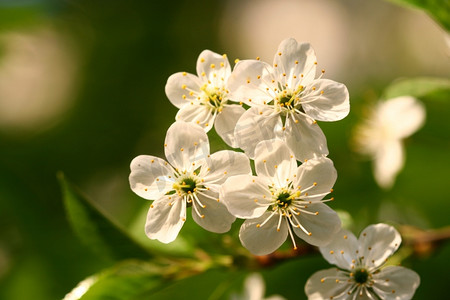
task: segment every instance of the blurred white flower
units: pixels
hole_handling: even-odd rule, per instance
[[[394,184],[395,178],[404,165],[404,149],[402,140],[415,132],[424,124],[425,118],[425,109],[422,103],[410,96],[403,96],[383,101],[379,101],[367,119],[356,127],[354,136],[355,146],[355,150],[373,159],[373,170],[375,179],[379,186],[386,189],[391,187]]]
[[[292,152],[284,141],[276,140],[262,141],[256,146],[255,165],[257,176],[241,175],[230,177],[223,185],[219,196],[227,206],[230,213],[239,218],[247,219],[241,227],[239,235],[242,245],[255,255],[264,255],[274,252],[283,244],[289,235],[296,250],[296,243],[293,233],[310,244],[319,246],[327,244],[336,232],[340,229],[341,223],[336,213],[324,203],[334,198],[322,200],[331,191],[337,177],[336,171],[331,160],[325,157],[310,159],[297,168],[297,162]]]
[[[322,75],[316,79],[316,54],[309,43],[298,44],[293,38],[282,41],[274,57],[273,66],[258,60],[244,60],[237,63],[229,80],[228,85],[233,99],[243,102],[252,107],[241,116],[236,125],[235,134],[237,143],[252,159],[258,142],[269,139],[278,138],[285,140],[296,156],[300,160],[310,159],[316,156],[329,155],[325,136],[315,120],[326,121],[336,121],[346,117],[350,110],[348,89],[344,85],[328,79],[321,79]]]
[[[313,274],[306,283],[305,290],[309,300],[331,299],[336,300],[352,299],[373,300],[377,299],[396,300],[406,300],[411,299],[420,283],[420,278],[416,272],[400,266],[383,266],[387,260],[398,248],[401,242],[401,236],[393,227],[385,224],[375,224],[363,230],[358,240],[351,232],[343,229],[339,232],[331,243],[324,247],[320,247],[320,251],[325,259],[338,267],[319,271]]]
[[[186,219],[186,206],[192,206],[192,216],[195,222],[208,231],[219,233],[227,232],[235,219],[228,211],[225,205],[219,199],[219,190],[222,183],[230,176],[240,174],[251,174],[249,160],[244,154],[226,150],[209,155],[209,142],[206,133],[199,125],[178,121],[169,127],[165,141],[165,155],[168,161],[153,156],[143,155],[136,157],[131,163],[131,173],[129,178],[131,189],[138,195],[149,200],[156,200],[150,205],[145,228],[147,236],[151,239],[156,239],[164,243],[172,242],[177,236]]]
[[[40,131],[48,128],[58,122],[62,114],[69,109],[74,99],[71,95],[74,91],[78,69],[76,56],[73,47],[70,47],[70,43],[55,30],[50,27],[44,27],[27,31],[9,32],[0,34],[0,44],[2,48],[0,55],[0,128],[11,133],[11,130],[23,133]]]
[[[244,290],[243,294],[239,295],[233,294],[230,298],[230,300],[283,300],[286,299],[278,295],[274,295],[269,297],[264,297],[265,291],[265,286],[264,281],[261,275],[257,273],[254,273],[249,275],[246,279],[244,283]]]
[[[180,109],[176,116],[176,120],[180,120],[188,122],[192,122],[202,126],[208,132],[214,125],[217,133],[227,144],[233,147],[237,147],[234,137],[234,131],[235,125],[240,116],[244,113],[245,109],[237,104],[231,105],[227,87],[227,82],[231,72],[231,68],[226,55],[220,55],[209,50],[204,50],[199,56],[197,62],[197,72],[198,76],[184,72],[175,73],[169,77],[165,88],[166,94],[173,105]]]

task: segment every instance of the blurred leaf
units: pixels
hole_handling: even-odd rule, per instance
[[[94,250],[98,254],[104,257],[115,260],[120,260],[130,258],[148,259],[153,255],[134,240],[130,236],[103,213],[89,200],[85,197],[71,184],[65,179],[63,174],[59,173],[58,177],[62,189],[64,202],[69,221],[79,238]]]
[[[152,240],[147,237],[143,232],[145,227],[146,217],[148,213],[149,205],[144,205],[128,228],[129,228],[130,234],[135,240],[147,248],[151,249],[155,252],[160,253],[166,256],[179,257],[195,257],[195,248],[194,244],[190,239],[189,241],[182,235],[184,234],[179,234],[176,239],[172,242],[168,244],[161,243],[157,240]],[[188,232],[187,235],[193,235],[197,236],[197,233]],[[186,227],[185,225],[184,231],[182,228],[182,232],[185,232]],[[190,224],[194,220],[189,220]],[[188,213],[188,218],[191,219],[189,215]]]
[[[390,0],[390,1],[398,4],[417,8],[422,9],[428,13],[442,26],[447,30],[450,31],[450,1],[446,0]]]
[[[101,299],[114,300],[123,300],[134,299],[140,295],[154,290],[161,286],[163,283],[157,267],[142,261],[125,261],[111,268],[89,277],[78,284],[63,300],[97,300]]]
[[[228,297],[224,297],[224,294],[228,293],[230,285],[233,285],[234,281],[242,279],[242,272],[238,272],[219,270],[210,270],[198,275],[186,278],[178,281],[164,289],[147,293],[141,294],[141,297],[137,297],[132,300],[150,299],[154,300],[177,299],[206,299],[211,300],[224,299],[228,299]]]
[[[41,7],[35,6],[21,6],[17,7],[11,6],[6,6],[1,7],[1,0],[0,3],[0,32],[8,31],[14,28],[25,26],[30,26],[38,24],[42,19],[42,11]]]
[[[342,227],[346,229],[351,231],[353,229],[354,223],[353,219],[351,215],[348,211],[340,209],[335,209],[335,210],[339,217],[342,223]]]
[[[384,98],[387,99],[407,95],[415,97],[421,97],[434,92],[441,90],[450,90],[450,80],[442,78],[427,78],[423,77],[425,78],[402,79],[395,81],[391,85],[387,87],[384,93]]]

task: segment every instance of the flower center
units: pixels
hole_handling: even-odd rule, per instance
[[[219,112],[222,110],[224,102],[226,102],[225,96],[226,92],[221,89],[217,87],[213,88],[208,88],[207,86],[203,86],[201,89],[203,92],[203,102],[202,104],[210,108],[212,113],[219,111]]]
[[[214,93],[213,92],[210,96],[209,94],[209,104],[214,107],[217,108],[219,108],[221,105],[222,100],[222,96]]]
[[[183,177],[178,180],[178,182],[174,183],[173,188],[176,190],[181,191],[187,194],[190,194],[195,192],[197,187],[197,182],[194,178],[190,177]]]
[[[354,274],[354,279],[356,283],[363,284],[367,282],[369,277],[369,274],[366,269],[357,269]]]
[[[280,102],[278,102],[281,107],[287,107],[292,106],[292,97],[290,96],[284,96],[278,101]]]
[[[285,191],[286,192],[282,192],[277,196],[276,200],[277,200],[276,202],[279,208],[286,208],[292,203],[291,194]]]

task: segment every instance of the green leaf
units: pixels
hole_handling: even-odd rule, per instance
[[[241,281],[242,279],[242,272],[230,271],[226,271],[222,269],[212,269],[203,273],[185,278],[177,281],[166,287],[157,291],[152,291],[148,293],[144,293],[132,300],[150,299],[154,300],[177,299],[206,299],[210,300],[225,299],[230,299],[224,295],[230,292],[230,288],[236,280]]]
[[[402,79],[395,81],[389,86],[388,86],[384,92],[384,98],[387,99],[407,95],[415,97],[422,97],[435,92],[442,90],[450,90],[450,80],[442,78],[428,78],[425,77],[421,78],[410,78]]]
[[[105,258],[113,260],[120,260],[132,258],[147,259],[151,258],[152,254],[146,249],[135,241],[129,235],[102,212],[89,200],[80,193],[79,190],[67,181],[61,172],[58,177],[62,190],[64,203],[69,221],[74,230],[81,240],[89,246],[98,254]]]
[[[450,1],[446,0],[389,0],[392,2],[402,5],[422,9],[432,16],[437,22],[447,30],[450,31]]]
[[[124,261],[111,268],[89,277],[78,284],[63,300],[127,300],[139,298],[139,296],[145,293],[150,293],[161,286],[163,283],[158,268],[146,262],[140,261]]]

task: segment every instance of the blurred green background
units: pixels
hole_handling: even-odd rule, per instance
[[[373,181],[370,163],[350,150],[352,127],[361,119],[366,106],[381,97],[385,88],[398,78],[435,77],[448,79],[450,68],[450,45],[448,33],[423,12],[379,0],[261,1],[176,1],[0,0],[0,299],[61,299],[83,279],[113,265],[115,261],[94,251],[77,237],[68,222],[56,173],[61,171],[91,199],[97,207],[138,240],[163,252],[201,248],[206,252],[221,253],[211,242],[229,238],[208,233],[191,222],[183,228],[177,244],[167,246],[147,241],[143,228],[148,202],[133,194],[128,186],[129,164],[136,155],[149,154],[162,157],[165,133],[177,111],[166,98],[164,88],[167,78],[178,70],[194,73],[197,56],[204,49],[227,54],[231,61],[259,56],[270,63],[280,41],[288,37],[311,42],[317,53],[320,68],[326,68],[325,77],[345,83],[350,89],[352,113],[344,120],[336,123],[319,123],[327,136],[330,153],[339,175],[334,194],[337,200],[331,204],[332,208],[348,211],[353,219],[352,228],[356,234],[368,224],[381,221],[415,226],[421,229],[435,229],[449,226],[449,198],[447,191],[450,168],[450,95],[448,89],[424,93],[420,98],[427,108],[427,120],[424,127],[406,141],[407,161],[392,190],[382,192]],[[187,295],[201,299],[226,299],[229,291],[241,291],[245,271],[238,268],[229,272],[214,271],[174,283],[166,282],[153,294],[152,299],[182,299]],[[423,256],[411,255],[402,263],[418,272],[422,281],[414,299],[444,299],[447,295],[446,286],[450,273],[450,244],[446,240]],[[279,294],[291,299],[305,299],[303,287],[309,275],[329,266],[318,254],[299,258],[262,271],[267,283],[267,295]],[[223,149],[225,145],[211,132],[212,151]],[[448,3],[431,7],[430,12],[448,9]],[[448,16],[440,15],[441,23],[448,27]]]

